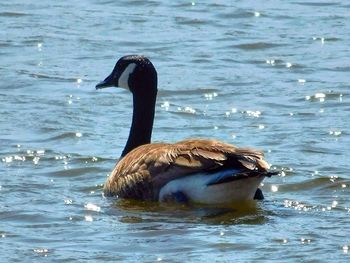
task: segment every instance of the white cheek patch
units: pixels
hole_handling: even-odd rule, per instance
[[[118,82],[118,86],[125,89],[130,90],[128,83],[129,77],[130,75],[134,70],[136,66],[136,64],[134,63],[132,63],[128,65],[120,76]]]

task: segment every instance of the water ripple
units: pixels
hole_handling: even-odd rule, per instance
[[[253,43],[246,43],[242,44],[234,45],[232,47],[240,49],[247,51],[263,50],[278,47],[285,46],[284,44],[280,44],[265,42],[255,42]]]
[[[25,13],[19,12],[13,12],[7,11],[9,12],[0,12],[0,17],[5,17],[14,18],[26,16],[31,16],[32,14]]]
[[[349,65],[349,4],[347,0],[329,1],[227,1],[141,1],[63,1],[55,3],[13,0],[0,2],[1,41],[0,136],[0,195],[1,245],[0,262],[38,261],[42,259],[59,262],[78,261],[104,262],[116,260],[146,262],[197,262],[235,261],[239,262],[276,261],[294,262],[303,259],[316,262],[330,258],[336,262],[346,262],[349,254],[350,172],[348,153],[350,136]],[[159,92],[152,140],[170,142],[192,137],[215,138],[240,146],[262,149],[273,170],[280,171],[279,176],[264,179],[262,187],[266,200],[243,205],[239,209],[176,204],[165,204],[105,198],[102,193],[103,183],[113,168],[126,142],[132,116],[132,98],[128,92],[112,88],[96,92],[94,85],[110,72],[119,56],[139,52],[151,58],[158,71]]]

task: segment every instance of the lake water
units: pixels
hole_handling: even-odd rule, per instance
[[[140,1],[52,1],[15,0],[0,2],[0,117],[0,262],[106,262],[110,261],[165,262],[269,262],[273,260],[280,262],[349,262],[350,230],[350,98],[350,4],[347,0],[241,1],[218,0],[214,1]],[[264,181],[265,201],[234,210],[209,207],[191,207],[108,199],[102,197],[102,185],[121,153],[127,138],[132,110],[131,97],[126,91],[114,89],[95,91],[95,84],[109,74],[118,58],[127,54],[144,54],[150,58],[158,70],[159,86],[153,141],[174,142],[187,137],[206,137],[215,138],[240,146],[248,146],[264,150],[273,168],[282,171],[280,175]]]

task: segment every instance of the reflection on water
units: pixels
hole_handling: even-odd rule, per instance
[[[269,212],[263,209],[261,203],[254,201],[227,205],[220,207],[206,206],[197,204],[196,205],[169,203],[144,202],[133,200],[118,200],[114,203],[114,207],[118,208],[119,214],[121,209],[127,215],[119,215],[121,222],[136,223],[151,221],[161,221],[165,223],[173,223],[177,222],[213,224],[261,224],[265,223]]]

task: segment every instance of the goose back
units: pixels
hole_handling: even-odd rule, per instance
[[[243,170],[241,174],[258,173],[264,174],[268,171],[269,166],[263,158],[263,153],[259,151],[247,148],[240,148],[216,140],[204,139],[188,139],[173,144],[155,143],[143,145],[136,148],[118,162],[106,182],[104,188],[104,194],[107,196],[116,196],[124,198],[129,198],[145,200],[158,200],[159,192],[164,185],[173,180],[201,172],[213,172],[222,169],[233,168]]]

